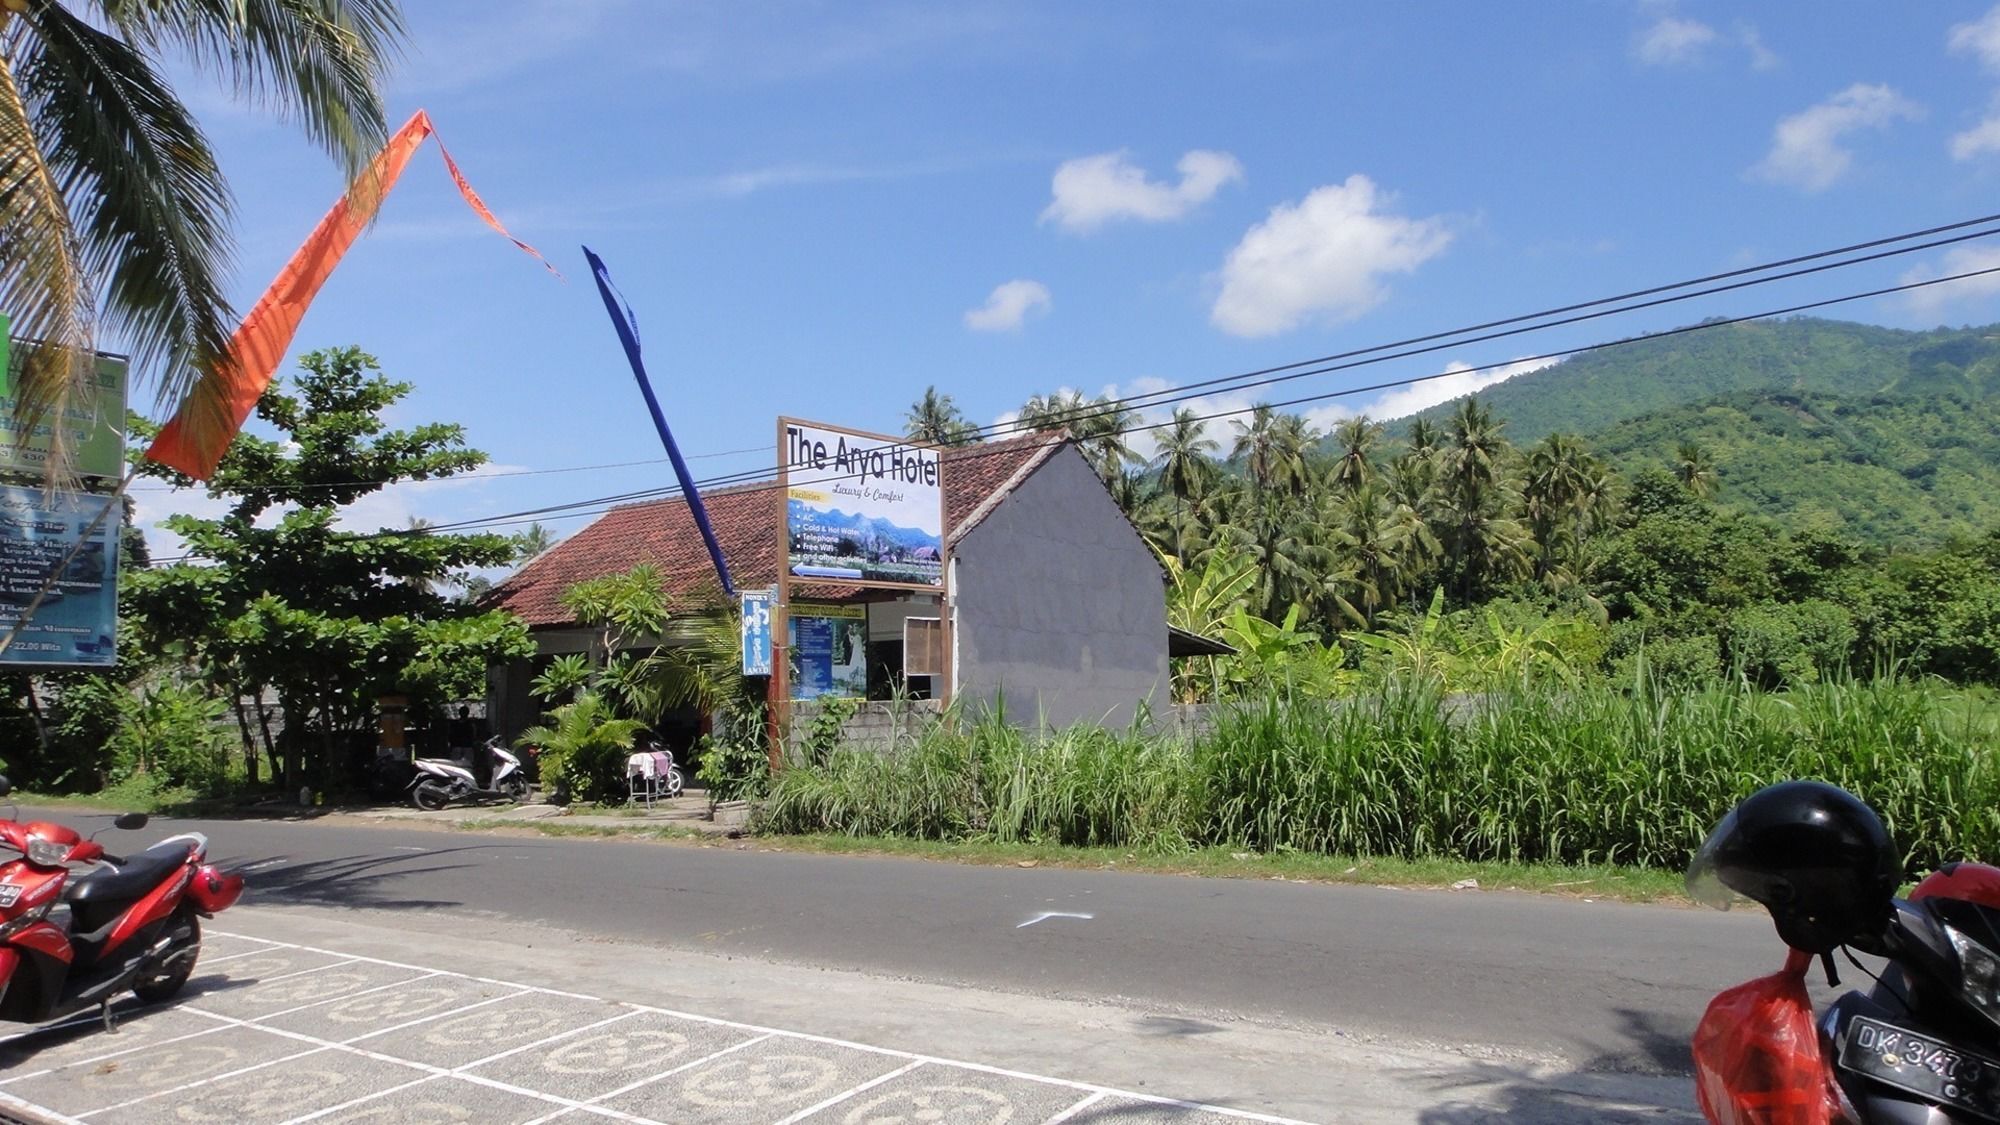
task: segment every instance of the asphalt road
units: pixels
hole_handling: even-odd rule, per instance
[[[1199,1014],[1330,1026],[1384,1041],[1557,1055],[1581,1070],[1674,1073],[1686,1070],[1686,1038],[1714,991],[1778,967],[1781,950],[1763,916],[1485,892],[1416,891],[1036,868],[989,867],[652,843],[457,833],[368,823],[161,820],[140,833],[105,833],[110,850],[135,849],[174,831],[202,830],[217,860],[250,868],[251,901],[368,909],[386,924],[448,932],[491,919],[556,925],[582,934],[895,977],[1068,998],[1139,1000]],[[44,815],[93,831],[110,816],[64,810]]]

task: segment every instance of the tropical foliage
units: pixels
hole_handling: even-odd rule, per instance
[[[260,399],[256,415],[279,436],[238,435],[205,490],[224,509],[219,517],[171,516],[162,525],[187,542],[186,558],[131,574],[121,584],[121,615],[128,651],[158,654],[195,672],[235,706],[245,742],[260,742],[286,787],[329,785],[374,747],[378,697],[406,694],[419,714],[483,692],[487,664],[532,652],[526,629],[513,615],[480,610],[443,592],[470,570],[507,563],[515,548],[504,535],[450,534],[400,528],[360,534],[340,526],[353,504],[400,480],[448,478],[476,469],[487,457],[464,444],[462,427],[441,422],[392,431],[382,417],[412,390],[383,376],[372,357],[352,347],[308,353],[290,387],[277,383]],[[195,483],[154,462],[139,462],[141,474],[190,488]]]
[[[11,0],[0,6],[0,183],[0,229],[7,233],[0,259],[0,306],[12,314],[14,334],[59,345],[34,349],[22,370],[22,407],[33,414],[57,408],[88,377],[100,322],[126,339],[140,372],[157,374],[163,402],[193,394],[192,426],[221,429],[226,417],[217,367],[235,324],[228,301],[231,201],[218,161],[194,116],[166,79],[169,56],[182,56],[252,100],[266,102],[337,159],[349,175],[359,170],[387,135],[380,88],[403,35],[396,0],[188,0],[172,3],[113,0]]]
[[[1989,753],[1996,717],[1992,706],[1898,679],[1816,685],[1777,695],[1738,681],[1691,692],[1668,691],[1646,676],[1625,685],[1514,685],[1471,700],[1453,700],[1428,676],[1398,674],[1364,696],[1333,704],[1305,693],[1277,691],[1222,708],[1194,736],[1082,726],[1055,732],[1024,732],[996,720],[942,723],[892,751],[843,749],[819,766],[799,761],[775,777],[765,816],[774,830],[1149,848],[1171,851],[1210,846],[1364,856],[1679,866],[1729,806],[1764,784],[1800,776],[1822,777],[1860,793],[1883,813],[1913,872],[1952,858],[2000,854],[2000,819],[1982,812],[2000,803],[2000,772]]]

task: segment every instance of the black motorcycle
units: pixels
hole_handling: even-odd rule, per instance
[[[1701,1104],[1710,1121],[1938,1125],[1954,1122],[2000,1123],[2000,868],[1970,863],[1947,864],[1899,900],[1902,862],[1878,816],[1855,796],[1823,782],[1788,782],[1762,790],[1739,805],[1713,832],[1689,868],[1688,889],[1697,900],[1726,909],[1735,894],[1764,905],[1793,954],[1785,971],[1719,995],[1696,1034],[1695,1049]],[[1803,978],[1816,957],[1836,985],[1835,951],[1843,951],[1856,971],[1874,977],[1872,988],[1842,994],[1813,1021]],[[1881,975],[1872,974],[1853,951],[1884,959]]]

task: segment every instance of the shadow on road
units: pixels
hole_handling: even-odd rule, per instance
[[[286,862],[230,860],[224,868],[246,871],[247,895],[254,900],[275,904],[315,905],[383,909],[430,909],[463,905],[453,899],[400,897],[391,886],[395,880],[473,868],[472,862],[436,862],[446,856],[498,849],[504,845],[470,845],[454,848],[443,848],[405,856],[363,855],[308,861]]]
[[[1545,1068],[1478,1062],[1459,1071],[1433,1077],[1440,1096],[1451,1099],[1418,1115],[1420,1125],[1470,1125],[1501,1120],[1553,1125],[1653,1125],[1660,1122],[1701,1122],[1694,1105],[1688,1037],[1692,1028],[1665,1027],[1650,1014],[1624,1010],[1618,1012],[1628,1046],[1605,1052],[1569,1070],[1551,1073]]]

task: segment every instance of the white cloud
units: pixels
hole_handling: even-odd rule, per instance
[[[1775,69],[1782,63],[1780,57],[1765,45],[1758,30],[1753,25],[1743,24],[1736,27],[1739,42],[1749,54],[1753,69],[1764,71]]]
[[[1972,54],[1989,70],[2000,71],[2000,6],[1996,6],[1977,20],[1957,25],[1952,28],[1948,41],[1949,49],[1954,53]]]
[[[1988,301],[2000,293],[2000,271],[1910,291],[1903,295],[1903,303],[1912,314],[1924,318],[1942,318],[1950,308]],[[1948,251],[1937,266],[1925,265],[1908,270],[1899,280],[1903,285],[1977,271],[2000,268],[2000,246],[1963,246]]]
[[[1972,128],[1956,134],[1951,138],[1950,150],[1955,160],[1964,161],[1992,152],[2000,151],[2000,115],[1988,117]]]
[[[1682,19],[1670,15],[1662,17],[1638,37],[1635,50],[1640,60],[1650,65],[1668,65],[1692,63],[1699,60],[1705,50],[1719,39],[1718,33],[1708,25],[1694,20]]]
[[[1001,284],[994,289],[983,306],[966,311],[963,318],[966,326],[975,331],[996,331],[1019,330],[1030,315],[1045,312],[1052,304],[1049,289],[1038,281],[1016,279]]]
[[[1453,236],[1441,218],[1412,219],[1387,212],[1392,199],[1364,175],[1354,174],[1342,184],[1318,187],[1297,205],[1282,204],[1246,233],[1222,266],[1220,291],[1210,315],[1214,325],[1239,336],[1266,336],[1293,329],[1310,318],[1332,323],[1357,317],[1385,299],[1384,274],[1407,273],[1444,251]]]
[[[1466,395],[1473,394],[1520,375],[1552,366],[1559,361],[1551,359],[1533,359],[1476,370],[1461,362],[1448,364],[1445,374],[1388,391],[1356,411],[1378,420],[1401,418]]]
[[[1176,166],[1182,177],[1177,185],[1148,180],[1145,171],[1130,161],[1126,152],[1120,151],[1072,159],[1059,166],[1052,179],[1052,200],[1041,214],[1041,222],[1054,222],[1073,232],[1088,232],[1112,220],[1125,219],[1159,222],[1179,219],[1215,195],[1222,186],[1244,179],[1243,168],[1235,157],[1225,152],[1195,150],[1184,154]]]
[[[1886,85],[1857,83],[1819,104],[1780,120],[1775,128],[1770,153],[1751,171],[1760,178],[1818,193],[1842,178],[1852,163],[1852,152],[1840,143],[1847,134],[1863,128],[1883,128],[1899,120],[1920,118],[1923,109]]]

